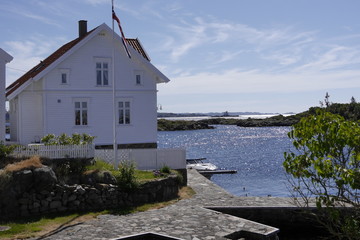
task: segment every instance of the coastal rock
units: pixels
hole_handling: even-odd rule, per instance
[[[116,180],[115,178],[110,172],[106,171],[91,171],[81,176],[81,183],[83,184],[92,185],[96,185],[97,183],[112,184],[116,184]]]
[[[34,169],[33,171],[34,185],[36,189],[43,190],[50,186],[54,185],[57,181],[57,178],[54,172],[51,168],[47,166],[42,166],[44,167]]]
[[[160,119],[159,121],[158,119],[158,131],[178,131],[189,130],[208,129],[212,129],[215,127],[211,126],[210,126],[206,123],[198,121],[189,121],[177,120],[173,121],[164,119]]]

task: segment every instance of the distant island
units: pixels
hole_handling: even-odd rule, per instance
[[[230,112],[226,111],[224,112],[218,112],[198,113],[176,113],[158,112],[158,115],[157,113],[158,118],[162,118],[189,117],[237,117],[241,115],[280,115],[280,113],[270,113],[250,112]],[[292,112],[288,112],[290,113],[284,113],[285,115],[292,114],[296,114]]]
[[[312,107],[308,110],[298,114],[288,113],[285,116],[280,114],[266,118],[250,118],[244,119],[228,118],[230,114],[233,115],[270,115],[270,113],[247,112],[237,113],[211,113],[202,114],[194,113],[191,114],[187,113],[183,114],[179,113],[173,115],[170,117],[188,117],[207,116],[225,116],[221,117],[209,117],[209,118],[196,121],[172,120],[158,119],[158,130],[161,131],[189,130],[204,129],[210,129],[214,127],[211,125],[236,125],[240,127],[260,127],[283,126],[291,126],[300,121],[300,119],[309,115],[315,114],[316,110],[322,107]],[[332,103],[323,108],[324,109],[329,112],[343,116],[346,120],[359,121],[360,119],[360,103],[353,101],[350,103]],[[167,117],[172,114],[166,113]],[[159,114],[159,116],[166,117],[162,114]]]

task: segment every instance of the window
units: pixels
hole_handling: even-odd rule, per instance
[[[144,74],[142,70],[134,70],[135,82],[136,85],[142,85],[143,83],[143,74]]]
[[[69,84],[69,81],[70,69],[61,68],[63,69],[59,69],[60,77],[60,84],[65,85]]]
[[[63,84],[67,84],[67,74],[66,73],[62,73],[61,76],[61,83]]]
[[[84,126],[88,125],[88,103],[85,101],[76,101],[74,102],[75,106],[75,125],[79,126],[83,125]]]
[[[118,103],[119,119],[118,123],[121,124],[129,124],[131,123],[130,106],[130,101],[121,101],[119,102]]]
[[[136,83],[137,85],[141,85],[141,76],[142,75],[138,74],[136,76]]]
[[[96,84],[99,86],[108,86],[109,84],[109,63],[107,62],[96,62]]]

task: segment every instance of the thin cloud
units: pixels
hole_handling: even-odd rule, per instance
[[[110,1],[108,0],[83,0],[84,2],[92,5],[96,6],[96,5],[109,4]]]
[[[13,82],[27,71],[36,65],[63,44],[65,40],[62,38],[53,38],[49,40],[49,38],[45,36],[41,35],[37,35],[21,41],[11,41],[5,42],[6,49],[14,58],[7,66],[9,67],[7,79],[7,85]]]
[[[313,42],[315,33],[310,31],[306,32],[297,32],[290,27],[263,29],[254,28],[244,24],[234,23],[226,21],[218,21],[212,17],[202,18],[204,17],[196,17],[189,20],[182,20],[175,23],[168,25],[168,29],[171,34],[166,33],[168,39],[162,49],[164,52],[168,51],[172,61],[175,62],[179,61],[185,56],[190,54],[195,55],[194,51],[210,46],[214,49],[218,49],[217,45],[224,49],[224,44],[229,49],[228,52],[253,51],[259,58],[276,60],[282,65],[287,65],[295,63],[301,59],[301,50],[306,46]],[[224,51],[220,51],[218,59],[222,59],[218,63],[224,62],[230,55],[224,55]]]
[[[353,48],[342,46],[331,46],[326,49],[315,55],[313,60],[297,68],[298,71],[302,71],[306,70],[317,71],[334,70],[340,68],[359,68],[357,67],[360,63],[360,49],[351,47]]]
[[[241,54],[245,52],[246,51],[241,50],[239,51],[222,51],[219,58],[219,56],[217,56],[213,61],[214,64],[218,64],[231,61],[235,59]]]
[[[8,12],[15,16],[19,15],[20,17],[24,17],[26,18],[35,20],[45,24],[52,25],[57,27],[61,27],[61,25],[57,23],[57,22],[50,18],[46,17],[42,14],[38,14],[29,11],[23,7],[19,7],[19,5],[15,5],[10,3],[11,4],[1,5],[0,8],[3,12],[4,11]]]
[[[166,90],[160,92],[164,95],[199,94],[236,94],[262,92],[282,93],[310,91],[329,89],[354,88],[360,87],[360,81],[357,80],[360,74],[360,70],[353,70],[333,72],[304,72],[300,75],[297,71],[292,71],[285,73],[279,73],[261,72],[257,70],[250,71],[246,71],[239,69],[232,69],[223,72],[215,73],[204,72],[188,76],[172,78],[171,84],[166,84]]]

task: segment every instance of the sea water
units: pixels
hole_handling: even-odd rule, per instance
[[[207,160],[221,168],[233,170],[237,170],[237,174],[218,174],[211,177],[212,181],[234,195],[241,196],[269,196],[286,197],[290,196],[288,189],[288,183],[287,176],[282,165],[284,158],[284,152],[288,152],[293,150],[292,144],[286,133],[290,132],[290,127],[277,127],[245,128],[232,125],[216,125],[214,129],[183,131],[168,131],[158,132],[158,144],[159,148],[186,148],[186,158],[207,158]]]

